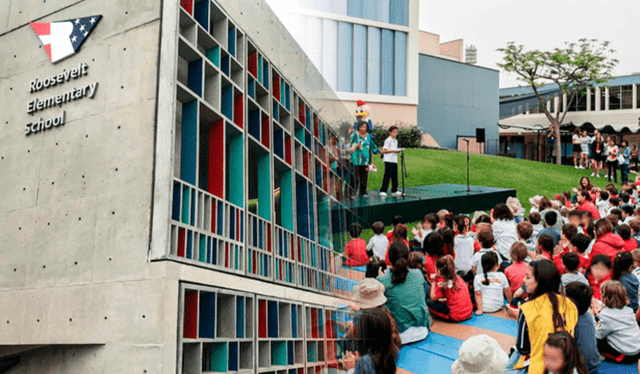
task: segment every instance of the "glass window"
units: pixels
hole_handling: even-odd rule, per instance
[[[408,26],[408,0],[390,0],[390,23],[404,26]]]
[[[590,109],[591,111],[595,111],[596,109],[596,88],[591,88],[591,91],[589,96],[590,104]]]
[[[370,94],[380,94],[381,78],[381,29],[374,27],[368,27],[368,43],[367,66],[367,92]]]
[[[353,70],[353,29],[352,24],[344,22],[339,22],[339,57],[338,55],[339,62],[338,66],[339,78],[339,90],[345,92],[352,92]]]
[[[354,52],[353,65],[354,83],[353,92],[362,93],[366,93],[367,91],[366,85],[367,81],[367,26],[354,24],[354,29],[353,54]]]
[[[576,111],[586,111],[587,107],[587,93],[585,92],[583,93],[577,93],[575,98],[574,99],[574,104],[576,104],[571,106],[574,107]]]
[[[632,109],[632,95],[633,89],[632,85],[623,85],[625,86],[620,86],[621,104],[621,109]]]
[[[558,100],[558,112],[561,113],[564,111],[564,104],[563,95],[562,95],[557,98]]]
[[[549,110],[550,113],[554,113],[555,111],[555,98],[551,98],[549,101],[550,105]]]
[[[606,111],[606,88],[604,87],[600,87],[600,110],[604,111],[605,109]]]
[[[395,44],[394,74],[395,85],[394,94],[397,96],[406,96],[406,85],[407,75],[406,71],[407,65],[407,34],[403,32],[395,31]]]
[[[609,87],[609,110],[617,110],[621,109],[621,86],[611,86],[613,87]]]
[[[640,108],[640,95],[637,94],[637,101],[636,108]],[[640,85],[636,85],[636,88],[639,93],[640,91]]]
[[[382,76],[381,91],[383,95],[393,95],[394,91],[394,32],[391,30],[382,29],[382,66],[381,78]]]

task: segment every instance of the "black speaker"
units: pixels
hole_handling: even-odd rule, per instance
[[[485,143],[485,129],[483,128],[476,128],[476,142],[479,143]]]

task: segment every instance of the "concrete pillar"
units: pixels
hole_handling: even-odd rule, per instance
[[[586,105],[586,110],[587,112],[592,110],[591,105],[591,95],[593,95],[593,91],[591,88],[587,88],[587,92],[586,99],[587,100]]]
[[[637,109],[637,89],[638,85],[634,84],[632,86],[632,109]]]
[[[600,111],[601,103],[601,88],[599,87],[598,86],[595,90],[595,107],[596,105],[595,111]]]
[[[610,91],[608,87],[606,87],[605,90],[605,110],[608,111],[609,109],[609,97]]]

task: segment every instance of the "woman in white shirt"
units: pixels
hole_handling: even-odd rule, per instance
[[[614,140],[610,137],[609,146],[607,149],[607,156],[606,163],[608,167],[608,172],[607,174],[608,180],[610,183],[613,175],[614,183],[618,183],[617,179],[618,161],[617,159],[619,154],[619,149]]]

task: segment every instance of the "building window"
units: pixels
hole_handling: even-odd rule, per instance
[[[606,88],[604,87],[600,87],[600,110],[602,111],[606,110],[606,102],[607,98],[606,97]]]
[[[640,110],[640,94],[637,94],[637,101],[636,108],[639,108]],[[640,85],[636,85],[637,92],[640,92]]]
[[[555,98],[551,98],[549,101],[550,105],[549,108],[549,112],[551,113],[555,113]]]
[[[572,104],[568,107],[568,111],[586,111],[587,103],[587,94],[578,92],[574,98]]]
[[[408,0],[347,0],[346,13],[348,16],[372,20],[404,26],[408,26]],[[334,5],[333,7],[337,9],[343,9],[342,4],[345,0],[323,0],[322,3],[340,3],[340,6]],[[324,9],[332,7],[325,5],[317,5]]]
[[[632,108],[632,85],[625,85],[623,86],[614,86],[609,88],[609,110],[630,109]]]
[[[591,111],[595,111],[596,109],[596,88],[594,87],[595,88],[591,88],[591,91],[589,96],[590,104],[590,109]]]

